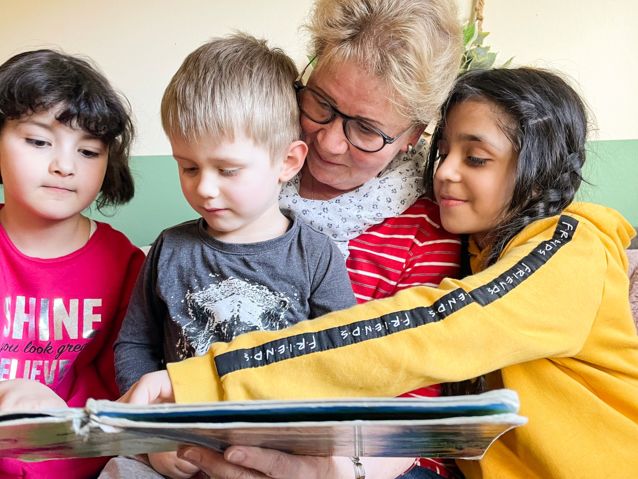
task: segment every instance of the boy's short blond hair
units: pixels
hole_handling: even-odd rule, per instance
[[[459,71],[463,49],[460,24],[454,2],[449,0],[316,0],[306,28],[311,35],[311,50],[318,60],[318,68],[329,67],[345,61],[354,63],[386,84],[393,95],[390,99],[394,102],[399,112],[416,124],[427,124],[438,116],[438,109],[446,98]]]
[[[243,133],[257,144],[268,149],[273,159],[281,155],[290,143],[300,138],[299,114],[294,85],[298,73],[293,61],[280,49],[268,47],[265,40],[260,40],[244,33],[238,33],[222,38],[214,38],[188,55],[172,78],[163,95],[161,106],[162,125],[168,137],[194,141],[203,136],[212,137],[214,141],[233,141],[236,134]]]

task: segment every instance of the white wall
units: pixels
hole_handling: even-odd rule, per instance
[[[91,56],[111,80],[131,100],[139,133],[133,154],[140,155],[171,154],[159,121],[159,103],[164,87],[186,54],[211,37],[237,29],[268,38],[272,45],[283,47],[301,67],[305,60],[306,38],[299,29],[312,4],[312,0],[132,0],[0,0],[0,62],[18,52],[42,46],[57,46],[70,53],[79,53]],[[636,89],[638,74],[638,0],[560,0],[486,0],[484,30],[492,32],[487,40],[502,61],[513,55],[517,64],[530,63],[535,65],[562,69],[577,82],[596,116],[600,130],[596,139],[638,139],[638,95]],[[458,0],[463,19],[470,10],[471,0]]]
[[[515,65],[524,64],[561,70],[566,73],[580,90],[594,114],[599,131],[594,133],[592,139],[604,140],[619,139],[638,139],[638,0],[536,0],[532,1],[512,0],[486,0],[484,30],[491,32],[487,39],[502,61],[513,56]]]
[[[59,47],[68,53],[88,55],[95,61],[114,85],[128,97],[135,114],[138,135],[133,154],[139,155],[170,154],[170,149],[162,131],[159,116],[159,104],[164,88],[186,55],[211,37],[239,29],[257,36],[268,38],[271,46],[282,47],[299,65],[305,60],[306,40],[299,28],[310,9],[311,0],[154,0],[0,0],[0,63],[18,52],[39,47]]]

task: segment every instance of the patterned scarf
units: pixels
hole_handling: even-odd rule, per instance
[[[424,190],[423,179],[426,150],[425,142],[421,141],[417,146],[414,155],[398,154],[381,173],[356,189],[329,200],[315,200],[299,197],[300,178],[299,174],[284,185],[280,194],[280,208],[291,210],[315,229],[329,236],[338,246],[344,257],[348,257],[348,242],[359,235],[369,227],[382,222],[387,218],[397,216],[410,206],[422,195]]]

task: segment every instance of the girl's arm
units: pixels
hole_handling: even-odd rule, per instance
[[[85,350],[78,357],[72,366],[76,370],[67,376],[75,381],[67,395],[67,403],[71,406],[83,407],[87,398],[108,399],[115,400],[120,396],[118,387],[115,380],[114,357],[114,344],[117,338],[125,316],[131,293],[144,259],[142,251],[127,242],[126,244],[116,243],[110,246],[118,250],[117,259],[112,260],[118,265],[113,269],[118,273],[106,284],[119,286],[114,315],[110,317],[100,332],[104,337],[99,339],[95,337]]]
[[[541,221],[530,226],[514,239],[502,259],[485,271],[461,280],[445,280],[439,288],[416,287],[399,293],[391,298],[371,302],[305,322],[283,331],[248,333],[229,343],[215,343],[208,355],[168,365],[177,402],[271,398],[391,396],[425,385],[471,378],[512,365],[540,358],[573,356],[580,350],[590,330],[600,304],[608,258],[600,239],[591,227],[568,216]]]
[[[135,285],[145,259],[144,253],[139,249],[135,247],[133,254],[132,254],[123,278],[123,284],[120,302],[116,317],[113,326],[109,332],[109,336],[104,348],[96,360],[98,373],[105,379],[108,390],[114,399],[120,396],[120,391],[116,381],[114,347],[120,333],[132,294]]]

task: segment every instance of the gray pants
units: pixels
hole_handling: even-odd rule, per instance
[[[156,479],[162,479],[164,476],[156,472],[148,463],[148,460],[144,454],[143,456],[127,457],[121,456],[113,458],[107,463],[98,477],[98,479],[128,479],[133,478]]]
[[[150,465],[146,455],[139,455],[132,457],[119,456],[109,460],[98,477],[98,479],[128,479],[137,478],[148,479],[162,479],[165,477],[154,470]],[[194,479],[208,479],[207,475],[200,471],[192,477]]]

